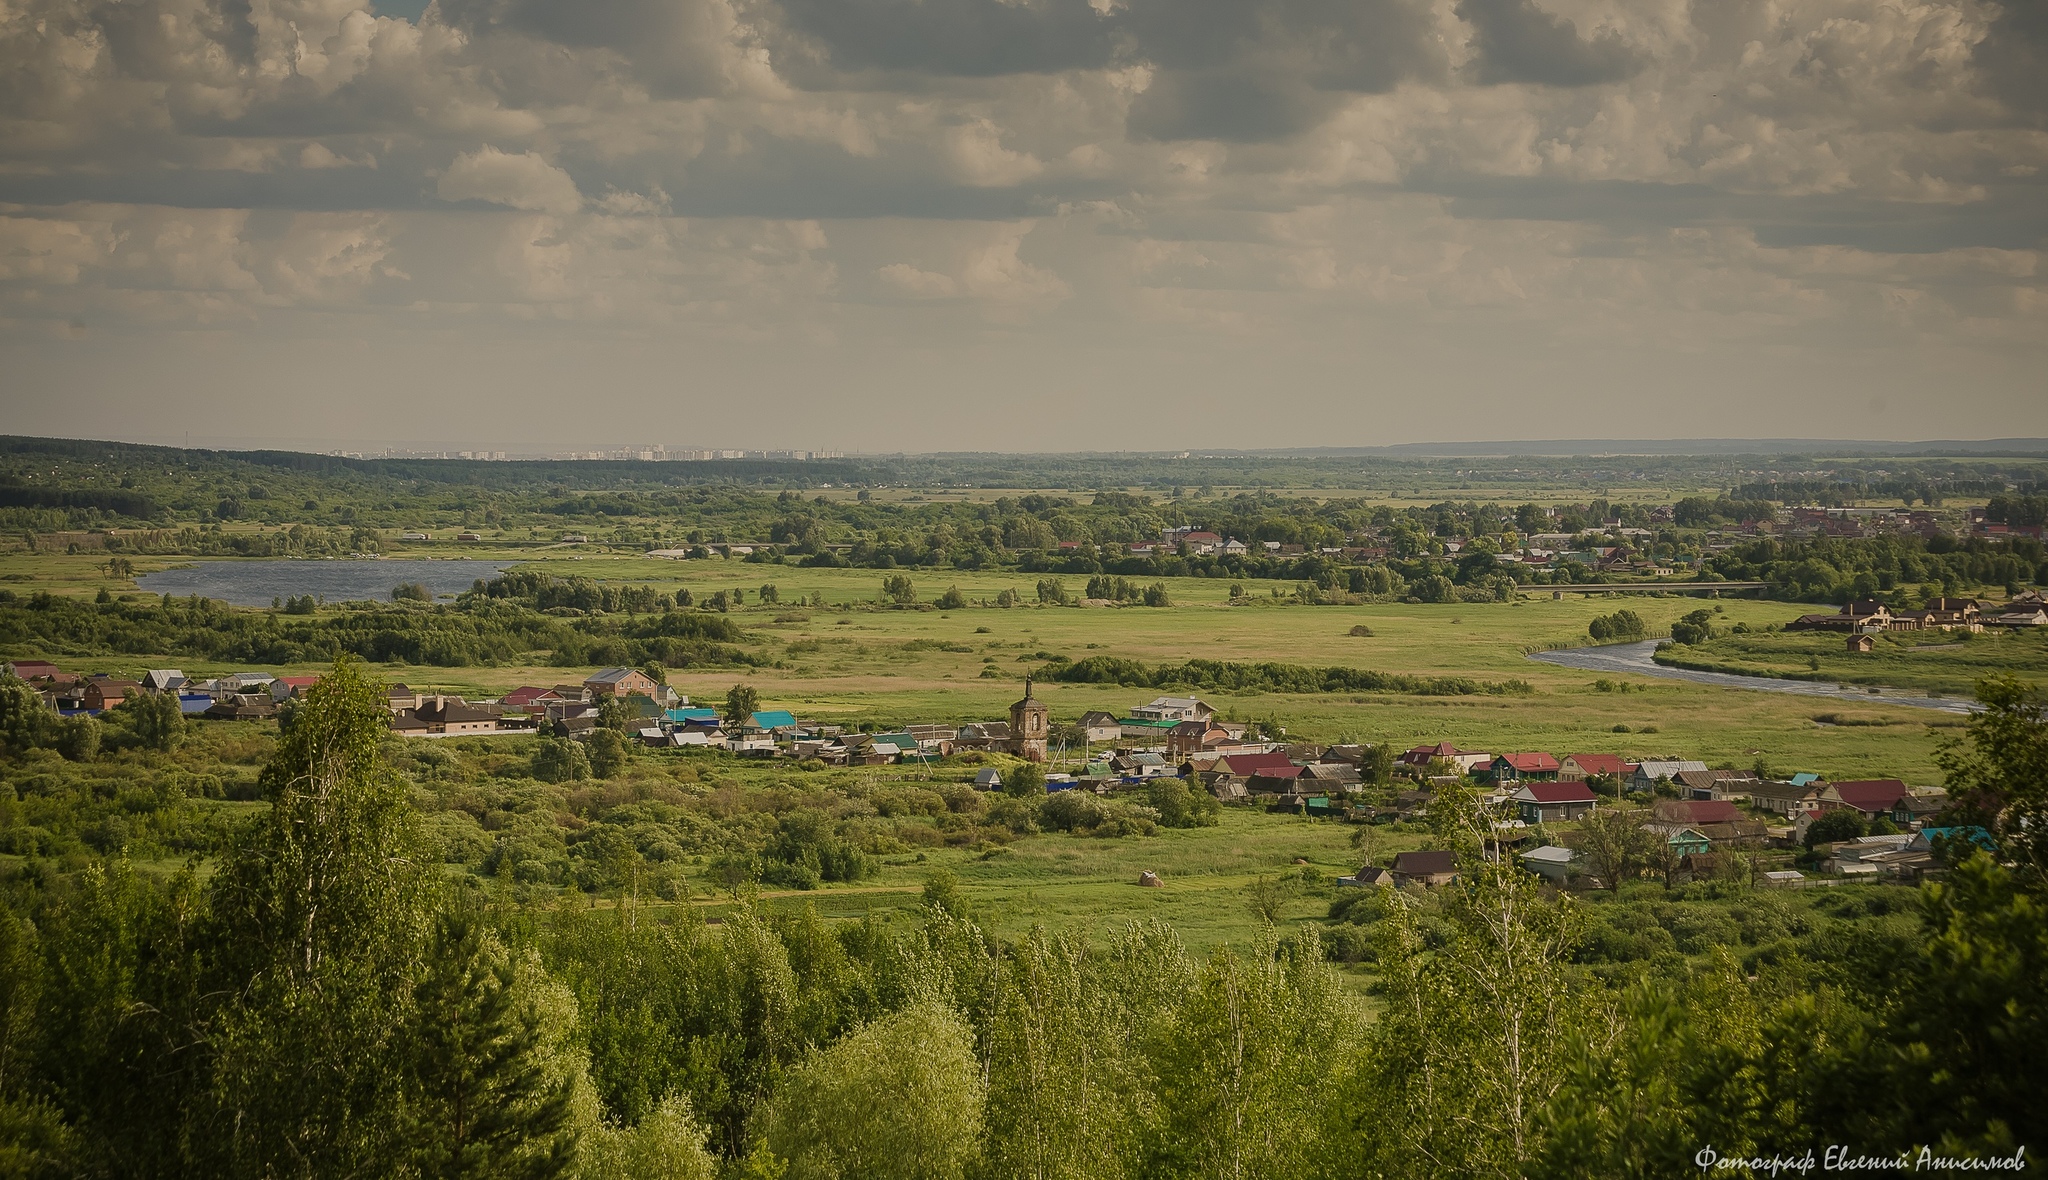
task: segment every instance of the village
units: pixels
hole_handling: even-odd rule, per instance
[[[1828,781],[1809,771],[1778,778],[1681,757],[1636,760],[1617,753],[1467,750],[1442,740],[1398,751],[1366,744],[1310,745],[1225,717],[1198,696],[1160,695],[1117,713],[1095,710],[1058,723],[1030,679],[1004,719],[956,724],[912,723],[881,731],[801,719],[789,710],[758,707],[751,689],[736,685],[722,709],[693,703],[644,669],[608,666],[577,681],[523,686],[486,701],[420,691],[399,682],[385,689],[391,734],[412,740],[530,734],[583,742],[604,730],[651,751],[712,751],[744,759],[787,759],[808,767],[914,767],[919,775],[968,770],[977,790],[1117,794],[1171,777],[1225,805],[1359,825],[1424,824],[1440,791],[1469,790],[1490,824],[1487,849],[1560,886],[1592,889],[1626,868],[1584,835],[1594,816],[1626,816],[1638,873],[1660,868],[1668,883],[1740,874],[1759,887],[1798,887],[1875,879],[1914,883],[1943,872],[1950,842],[1990,846],[1984,827],[1943,823],[1947,792],[1893,778]],[[174,668],[153,670],[137,680],[67,673],[46,661],[16,660],[0,669],[25,683],[60,717],[93,716],[142,696],[176,701],[182,716],[212,721],[265,721],[287,714],[321,678],[246,672],[193,681]],[[1339,879],[1339,885],[1436,886],[1457,877],[1451,851],[1407,850]]]

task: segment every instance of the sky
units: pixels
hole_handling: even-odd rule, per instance
[[[1807,437],[1892,439],[2048,436],[2048,2],[1984,0],[576,0],[0,0],[0,432],[313,449],[418,444],[539,451],[624,444],[891,451],[1333,446],[1520,438]]]

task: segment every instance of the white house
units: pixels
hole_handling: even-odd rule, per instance
[[[1205,721],[1214,717],[1215,709],[1196,698],[1161,696],[1142,706],[1134,707],[1130,715],[1135,719],[1151,721]]]

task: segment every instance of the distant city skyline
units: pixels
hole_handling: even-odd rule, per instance
[[[0,39],[0,432],[248,439],[319,450],[370,437],[401,446],[558,453],[660,440],[705,448],[888,451],[1241,448],[1554,438],[2043,436],[2048,418],[2048,20],[2019,0],[1726,0],[917,0],[298,1],[223,6],[212,0],[19,0]]]

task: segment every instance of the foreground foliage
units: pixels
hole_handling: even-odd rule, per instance
[[[1734,1156],[1846,1141],[1882,1151],[1925,1142],[1951,1152],[2008,1152],[2048,1131],[2033,1089],[2048,1036],[2048,926],[2036,848],[2019,841],[2010,868],[1979,854],[1924,891],[1890,971],[1831,970],[1824,940],[1743,961],[1709,945],[1704,968],[1584,953],[1601,907],[1553,894],[1513,866],[1484,858],[1480,812],[1451,790],[1433,810],[1434,842],[1460,852],[1461,881],[1427,895],[1372,891],[1376,1019],[1341,987],[1314,925],[1195,960],[1163,925],[1133,924],[1097,947],[1066,931],[995,940],[938,877],[917,921],[826,923],[811,909],[769,915],[750,904],[742,880],[729,918],[709,926],[689,906],[659,919],[622,890],[615,908],[517,908],[438,872],[404,779],[380,753],[381,699],[359,667],[344,661],[312,694],[262,768],[263,810],[225,839],[218,871],[150,882],[115,854],[70,877],[19,887],[0,919],[0,1155],[13,1175],[1042,1177],[1663,1176],[1683,1170],[1702,1144]],[[1994,687],[1956,773],[1991,775],[1969,757],[2035,758],[2048,744],[2048,724],[2031,698]],[[2041,779],[1983,777],[2021,815],[2039,814]]]

